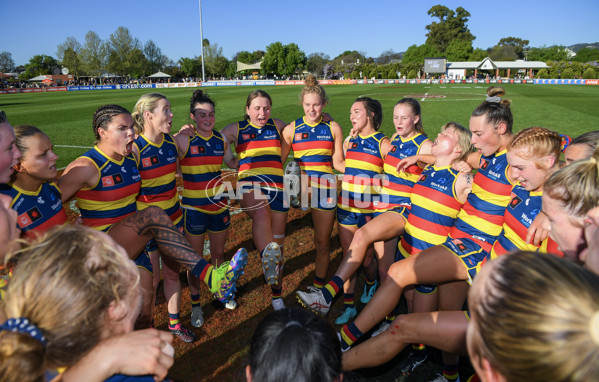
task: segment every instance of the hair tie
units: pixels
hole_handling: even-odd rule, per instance
[[[502,99],[500,98],[502,97],[494,96],[487,96],[486,99],[487,102],[492,103],[500,103]]]
[[[284,328],[287,328],[293,326],[298,326],[302,328],[304,327],[301,323],[295,320],[294,320],[287,322],[287,323]]]
[[[599,311],[596,311],[592,316],[590,320],[590,331],[591,337],[595,343],[595,344],[599,345]]]
[[[572,141],[572,138],[565,134],[559,134],[559,135],[561,139],[561,152],[564,152],[565,150],[569,145]]]
[[[9,331],[22,333],[27,334],[38,341],[42,344],[45,349],[46,345],[46,340],[41,331],[38,327],[33,324],[26,318],[10,318],[0,326],[0,331],[4,330]]]

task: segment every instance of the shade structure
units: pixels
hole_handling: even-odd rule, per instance
[[[147,77],[150,78],[171,78],[171,76],[167,74],[160,71],[159,71]]]
[[[42,81],[47,79],[49,78],[43,75],[39,75],[39,76],[34,77],[28,80],[29,81]]]

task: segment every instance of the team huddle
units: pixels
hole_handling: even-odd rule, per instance
[[[298,366],[313,362],[323,381],[339,381],[344,371],[384,364],[410,345],[412,349],[399,368],[407,376],[428,359],[427,345],[442,350],[443,372],[435,381],[458,381],[459,354],[469,354],[478,378],[489,382],[494,371],[508,381],[530,380],[530,374],[515,374],[517,353],[499,356],[490,345],[497,337],[484,337],[494,308],[500,313],[504,303],[482,309],[492,291],[502,291],[501,276],[523,286],[547,267],[566,267],[571,273],[584,272],[574,262],[583,263],[596,274],[593,236],[586,231],[599,223],[599,173],[598,130],[573,139],[541,127],[531,127],[514,134],[512,113],[503,88],[489,87],[486,99],[472,111],[468,128],[452,121],[445,124],[434,139],[424,133],[420,104],[413,98],[401,98],[393,107],[394,134],[389,138],[380,131],[383,115],[380,102],[367,96],[356,99],[350,109],[351,132],[345,139],[340,125],[323,111],[328,101],[325,89],[310,75],[299,96],[305,115],[289,123],[271,116],[272,98],[260,89],[247,96],[244,119],[215,131],[215,102],[202,90],[193,91],[189,111],[193,123],[172,134],[173,115],[169,100],[159,92],[142,95],[131,112],[117,104],[99,106],[92,119],[95,146],[69,164],[59,178],[52,141],[40,128],[28,125],[10,126],[6,119],[0,120],[0,224],[5,232],[0,257],[5,258],[0,284],[7,321],[0,328],[1,341],[20,335],[11,348],[0,351],[0,375],[26,380],[77,380],[81,373],[91,380],[123,381],[126,376],[150,374],[162,379],[173,361],[172,338],[151,329],[156,290],[162,272],[171,333],[184,342],[194,342],[195,334],[180,320],[181,270],[186,269],[191,297],[191,325],[201,327],[204,321],[199,290],[205,286],[226,309],[236,309],[236,285],[248,260],[248,251],[242,247],[226,262],[224,253],[232,217],[222,170],[223,164],[235,171],[239,208],[251,218],[253,238],[276,315],[258,328],[251,345],[247,380],[316,380],[308,367],[300,371],[267,368],[270,353],[280,358],[285,344],[272,341],[276,336],[319,336],[295,355]],[[341,326],[338,340],[329,327],[285,306],[283,295],[285,230],[289,208],[311,209],[316,265],[312,285],[296,294],[301,305],[326,317],[336,296],[343,294],[343,308],[334,322]],[[32,376],[22,379],[18,341],[29,341],[29,346],[44,355],[31,363]],[[107,354],[121,345],[132,351],[158,348],[150,367],[147,359],[123,360]],[[334,273],[329,270],[330,241],[336,219],[344,259]],[[354,304],[358,270],[366,275],[359,313]],[[81,214],[77,223],[69,225],[65,206],[74,199]],[[599,358],[599,320],[588,328],[595,343],[588,352]],[[592,380],[598,373],[592,369],[559,380]],[[327,353],[326,361],[300,358],[311,352]],[[540,296],[532,293],[522,303],[506,308],[515,311]],[[92,366],[94,357],[110,359],[105,368]],[[521,276],[515,269],[538,267],[539,272]],[[529,368],[548,369],[539,356]],[[402,295],[407,303],[408,314],[399,314]],[[203,258],[206,238],[209,242],[210,263]],[[591,290],[599,283],[589,271],[589,283]],[[182,177],[183,193],[177,190],[177,176]],[[339,185],[334,171],[343,174]]]

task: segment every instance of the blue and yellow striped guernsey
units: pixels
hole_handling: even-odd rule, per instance
[[[141,186],[139,194],[137,198],[137,209],[141,210],[153,205],[162,208],[171,219],[175,225],[182,219],[182,213],[177,192],[175,175],[177,170],[177,158],[178,154],[177,149],[172,137],[168,134],[162,134],[162,141],[158,144],[153,143],[142,134],[135,141],[140,156],[139,161],[139,170],[141,177]]]
[[[227,209],[228,201],[226,197],[219,195],[222,189],[221,168],[223,161],[225,143],[221,134],[217,131],[213,131],[210,137],[203,137],[197,134],[189,138],[189,145],[184,157],[180,161],[184,185],[182,204],[184,208],[194,209],[209,214],[219,214]]]
[[[283,171],[281,159],[281,145],[279,132],[273,120],[269,119],[264,127],[258,127],[247,121],[242,121],[238,122],[238,130],[236,151],[238,155],[239,164],[238,181],[238,186],[253,185],[257,185],[274,189],[283,190]]]
[[[384,161],[381,151],[381,143],[386,136],[380,132],[376,132],[364,137],[360,135],[350,138],[346,152],[345,167],[338,207],[347,211],[362,213],[371,213],[375,211],[380,196],[378,192],[382,184],[382,176]]]
[[[468,238],[473,240],[489,253],[503,226],[505,209],[510,201],[511,192],[513,185],[508,177],[508,165],[506,155],[507,150],[502,151],[486,157],[481,155],[479,169],[474,178],[472,190],[468,196],[467,200],[459,214],[450,235],[451,239]]]
[[[376,206],[382,210],[390,209],[399,206],[410,206],[410,195],[412,188],[417,181],[423,169],[415,164],[408,167],[405,171],[397,172],[397,165],[402,159],[419,154],[422,146],[424,142],[428,141],[428,137],[421,133],[417,134],[404,140],[397,134],[391,142],[391,146],[384,163],[384,172],[387,176],[387,180],[383,184],[383,192],[388,195],[389,201],[388,206]]]
[[[17,213],[17,224],[21,230],[23,236],[30,239],[34,239],[40,234],[57,225],[62,225],[67,223],[67,216],[61,201],[61,193],[56,184],[52,182],[44,182],[36,191],[32,192],[24,190],[13,184],[4,185],[0,185],[0,193],[8,195],[12,198],[10,208],[14,209]]]
[[[554,254],[563,254],[557,250],[557,246],[549,237],[539,246],[526,242],[526,237],[530,226],[541,210],[542,204],[542,191],[528,191],[518,184],[513,188],[510,201],[505,211],[505,219],[502,231],[495,242],[490,253],[491,260],[512,251],[516,250],[537,251],[542,252],[546,251],[550,248]]]
[[[405,227],[405,232],[397,247],[404,257],[408,257],[430,247],[444,243],[463,205],[457,198],[455,194],[455,184],[460,173],[449,166],[440,168],[433,166],[428,166],[422,173],[418,182],[414,185],[411,195],[411,207]]]
[[[136,211],[136,200],[141,184],[141,178],[137,166],[137,162],[134,156],[130,154],[119,161],[112,160],[96,146],[81,156],[91,161],[98,170],[100,176],[98,182],[94,187],[81,189],[75,194],[84,225],[99,230],[105,231],[120,220]]]
[[[325,184],[321,185],[317,181],[323,174],[334,174],[332,166],[332,157],[334,149],[334,142],[335,138],[329,122],[321,121],[315,124],[309,124],[303,117],[296,120],[293,134],[292,147],[295,161],[299,164],[301,169],[309,176],[311,181],[310,185],[317,188],[330,188]]]

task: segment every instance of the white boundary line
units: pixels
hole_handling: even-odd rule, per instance
[[[69,148],[76,148],[87,149],[91,149],[94,147],[87,146],[83,146],[65,145],[54,145],[54,147]]]

